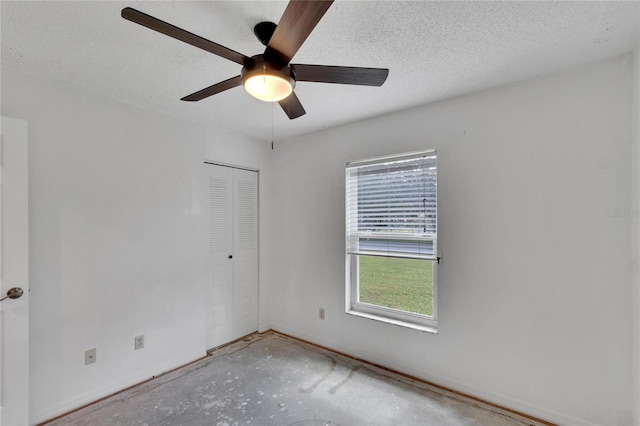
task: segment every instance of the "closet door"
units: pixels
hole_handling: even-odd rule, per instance
[[[228,342],[234,339],[233,326],[234,279],[233,274],[233,259],[229,258],[233,253],[233,169],[225,167],[206,165],[208,177],[208,192],[209,198],[208,214],[209,218],[208,267],[210,281],[207,290],[207,305],[208,313],[207,336],[207,347],[212,348]]]
[[[206,164],[209,194],[209,243],[208,264],[210,275],[207,296],[207,306],[209,310],[207,329],[207,347],[212,348],[239,338],[256,331],[258,327],[258,197],[258,185],[257,172],[222,166]]]
[[[258,226],[257,213],[258,190],[257,173],[245,170],[234,169],[234,264],[233,268],[234,278],[234,338],[239,338],[256,331],[258,327],[258,240],[257,236]]]

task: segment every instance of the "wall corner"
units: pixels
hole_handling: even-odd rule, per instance
[[[632,295],[632,329],[633,333],[632,358],[632,393],[633,425],[640,425],[640,218],[634,216],[631,235]],[[632,110],[632,190],[631,199],[633,211],[636,212],[640,210],[640,39],[636,44],[633,55]]]

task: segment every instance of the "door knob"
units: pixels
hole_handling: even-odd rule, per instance
[[[12,299],[16,299],[21,297],[24,293],[22,288],[16,287],[15,287],[8,290],[7,295],[1,298],[0,301],[2,301],[8,298]]]

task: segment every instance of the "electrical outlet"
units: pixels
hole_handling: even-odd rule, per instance
[[[144,348],[144,335],[139,335],[141,336],[136,336],[134,339],[134,350],[138,350]]]
[[[97,361],[97,357],[96,348],[92,348],[85,351],[85,365],[88,365],[96,362]]]
[[[325,320],[325,310],[324,308],[320,308],[319,311],[319,319],[321,320]]]

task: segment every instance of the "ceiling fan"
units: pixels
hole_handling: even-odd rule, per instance
[[[322,1],[290,0],[279,23],[265,22],[258,23],[254,28],[254,33],[266,48],[264,53],[249,57],[228,48],[129,7],[123,9],[121,14],[123,18],[242,65],[241,74],[203,89],[182,98],[183,101],[198,101],[232,88],[242,85],[253,96],[260,100],[272,102],[277,101],[290,119],[298,118],[306,113],[300,101],[293,90],[296,83],[300,81],[375,86],[382,86],[388,75],[389,69],[321,65],[291,64],[291,60],[333,2],[333,0]]]

